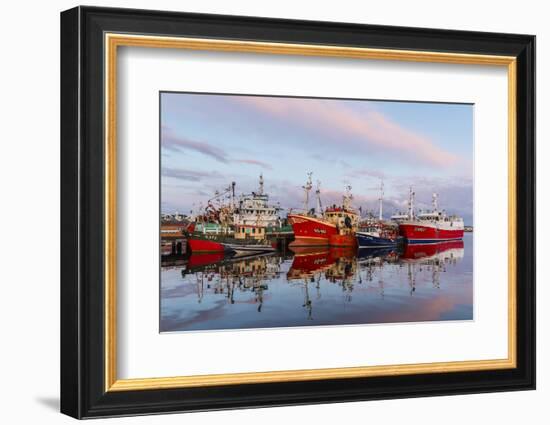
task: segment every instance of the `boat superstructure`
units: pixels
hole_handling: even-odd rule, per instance
[[[233,218],[235,238],[240,239],[265,239],[266,228],[276,228],[281,226],[281,220],[279,216],[280,207],[269,205],[269,195],[264,192],[264,184],[263,175],[260,175],[258,191],[241,195],[238,204],[233,212]]]
[[[235,199],[235,183],[233,182],[229,188],[222,192],[216,192],[215,197],[208,201],[208,205],[203,214],[199,215],[196,219],[193,226],[189,228],[187,241],[191,252],[259,252],[272,251],[276,250],[266,239],[266,231],[268,227],[275,228],[282,224],[278,213],[281,208],[269,205],[269,197],[264,191],[264,184],[263,175],[260,175],[258,191],[241,195],[237,205]],[[212,203],[214,199],[218,200],[218,205]],[[225,203],[219,199],[230,200]]]
[[[342,201],[342,207],[333,205],[325,210],[324,215],[325,219],[336,226],[337,232],[336,234],[330,236],[328,245],[340,247],[355,247],[357,243],[355,236],[359,220],[359,214],[352,206],[353,196],[351,192],[351,186],[347,184]]]

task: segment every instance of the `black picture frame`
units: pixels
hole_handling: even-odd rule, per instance
[[[76,418],[81,418],[321,403],[535,389],[535,37],[531,35],[488,33],[261,18],[91,7],[78,7],[61,12],[61,412]],[[517,59],[517,367],[512,369],[288,382],[132,391],[105,392],[104,296],[104,179],[105,173],[103,137],[104,133],[104,32],[130,33],[305,44],[513,56]]]

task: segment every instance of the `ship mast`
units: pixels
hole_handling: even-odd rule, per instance
[[[259,195],[263,195],[263,189],[264,185],[263,174],[260,174],[259,181]]]
[[[322,213],[322,206],[320,194],[320,187],[321,183],[320,180],[317,180],[316,198],[317,200],[317,209],[318,215],[321,215]]]
[[[432,196],[432,203],[434,212],[437,212],[438,210],[438,195],[437,193],[433,193]]]
[[[383,219],[383,203],[384,187],[383,180],[381,180],[380,188],[379,207],[379,221],[382,221]]]
[[[309,201],[309,193],[312,188],[312,172],[307,172],[308,179],[306,183],[304,187],[303,185],[302,187],[305,191],[304,207],[304,211],[306,212],[308,211]]]
[[[347,185],[346,187],[346,191],[343,197],[343,207],[346,211],[347,210],[351,208],[351,202],[353,198],[353,196],[351,193],[351,189],[352,189],[351,185]]]
[[[415,194],[413,191],[412,186],[410,186],[409,191],[409,200],[408,205],[409,209],[408,216],[409,214],[409,219],[414,219],[414,200]]]

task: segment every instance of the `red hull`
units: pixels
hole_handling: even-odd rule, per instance
[[[199,239],[193,239],[188,239],[188,244],[189,248],[192,253],[219,252],[224,252],[224,246],[220,243],[214,241]]]
[[[291,215],[288,216],[288,221],[292,226],[295,240],[290,245],[291,247],[304,246],[328,246],[330,237],[337,234],[336,226],[321,219],[300,215]]]
[[[420,224],[413,224],[403,223],[399,225],[399,234],[410,242],[419,243],[425,242],[426,243],[459,239],[463,238],[464,233],[464,229],[439,229],[433,226],[428,226]]]
[[[330,249],[330,254],[331,256],[335,261],[339,259],[348,259],[356,256],[356,252],[355,247],[336,247]]]
[[[286,277],[293,279],[309,276],[330,266],[335,262],[330,253],[329,249],[324,251],[315,252],[304,254],[295,254],[292,265]]]
[[[330,246],[337,247],[351,248],[355,248],[357,245],[357,241],[355,235],[342,235],[334,234],[336,235],[331,235],[329,241]]]
[[[195,255],[190,255],[187,266],[190,268],[204,266],[216,263],[222,261],[224,258],[224,252],[216,252],[214,253],[207,253]]]
[[[464,249],[464,242],[461,240],[450,241],[437,243],[426,245],[420,245],[416,244],[410,245],[406,245],[403,253],[401,258],[409,260],[420,260],[424,258],[429,258],[434,256],[440,253],[442,253],[451,249]]]

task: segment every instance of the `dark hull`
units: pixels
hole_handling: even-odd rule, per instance
[[[267,244],[258,244],[236,243],[228,243],[223,245],[227,248],[226,249],[238,252],[273,252],[277,249],[272,246]]]
[[[366,233],[356,232],[356,236],[357,242],[359,248],[374,248],[395,247],[398,243],[398,239],[392,239],[374,236]]]
[[[272,245],[265,243],[265,241],[258,241],[243,239],[237,239],[230,236],[222,235],[213,235],[193,234],[188,237],[188,244],[190,252],[195,254],[200,253],[233,252],[271,252],[276,250]]]

